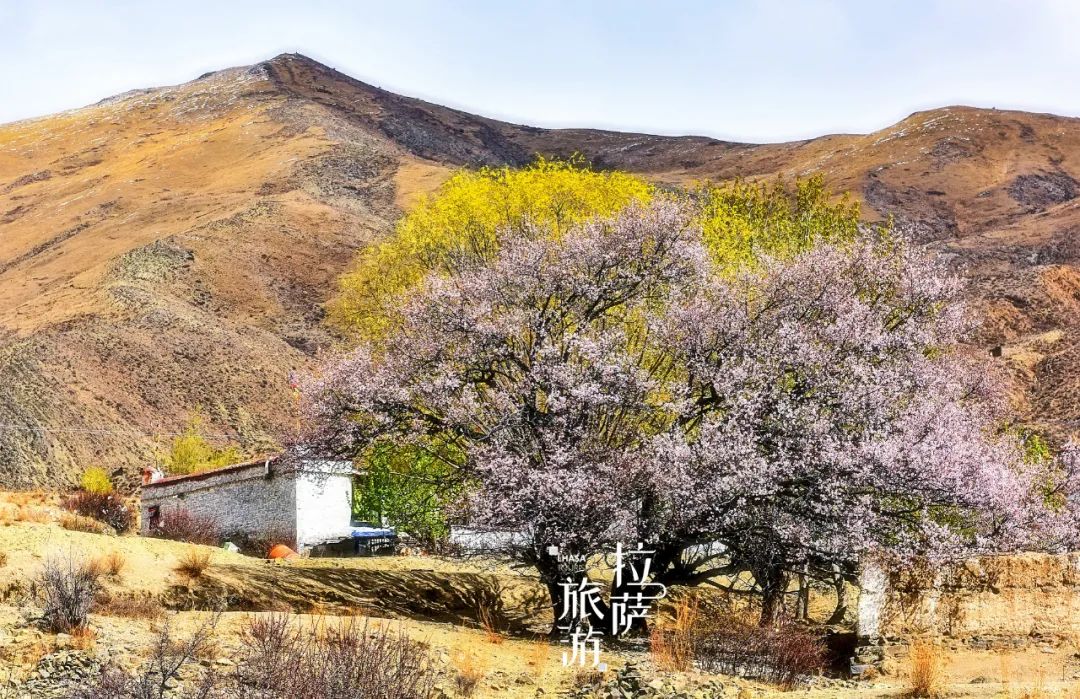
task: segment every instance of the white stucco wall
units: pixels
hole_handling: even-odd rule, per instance
[[[298,473],[295,490],[296,514],[296,535],[297,551],[302,552],[311,546],[328,540],[348,536],[351,532],[350,524],[352,509],[352,486],[351,463],[328,472],[324,468],[314,472]],[[347,469],[344,473],[339,471]]]

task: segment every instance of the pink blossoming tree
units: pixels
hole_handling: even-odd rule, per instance
[[[433,275],[404,301],[402,327],[379,348],[362,347],[332,363],[306,391],[311,442],[339,454],[355,455],[386,442],[428,448],[468,482],[471,522],[526,532],[517,554],[538,570],[559,613],[561,582],[569,572],[547,547],[585,556],[640,541],[656,550],[656,578],[672,583],[702,580],[722,572],[749,571],[763,598],[763,621],[773,619],[791,572],[852,570],[861,555],[874,552],[903,557],[1022,547],[1069,545],[1074,532],[1076,451],[1037,468],[1024,465],[1015,440],[996,429],[1000,407],[992,371],[955,349],[968,327],[956,280],[931,259],[876,234],[850,244],[821,244],[785,260],[768,260],[734,273],[713,267],[687,204],[663,201],[579,226],[555,240],[538,232],[505,240],[490,263],[464,262],[452,276]],[[706,543],[722,554],[703,570],[689,552]]]

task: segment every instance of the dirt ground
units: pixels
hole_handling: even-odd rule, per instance
[[[132,668],[143,661],[163,620],[168,619],[174,633],[184,637],[207,616],[206,608],[219,603],[228,607],[215,632],[214,656],[204,663],[227,666],[240,645],[238,633],[250,615],[289,610],[305,621],[369,623],[376,627],[389,624],[430,645],[448,687],[457,668],[468,665],[484,674],[475,697],[530,697],[556,695],[573,687],[576,673],[561,664],[562,646],[545,641],[539,633],[551,622],[543,589],[532,575],[492,561],[409,557],[341,559],[302,559],[284,563],[272,563],[218,549],[128,535],[118,537],[65,530],[49,520],[52,507],[41,501],[22,516],[45,521],[15,521],[0,527],[0,684],[33,673],[40,657],[73,641],[43,633],[32,624],[27,584],[51,556],[104,559],[115,553],[123,562],[122,571],[103,580],[109,598],[143,597],[160,603],[170,611],[156,619],[126,618],[98,612],[91,617],[90,653]],[[1080,697],[1080,682],[1071,677],[1080,671],[1072,645],[1038,646],[1011,652],[973,651],[961,645],[944,644],[944,691],[949,696],[1037,699],[1041,697]],[[812,687],[784,693],[757,683],[725,677],[725,696],[744,699],[780,695],[818,699],[853,696],[898,697],[907,695],[907,659],[893,660],[890,675],[863,682],[822,679]],[[654,675],[646,643],[604,649],[604,660],[614,669],[631,660]],[[198,580],[190,580],[175,569],[191,550],[209,553],[210,565]],[[494,610],[504,633],[491,634],[478,627],[477,610],[481,605]],[[695,672],[674,679],[692,685],[713,679]]]

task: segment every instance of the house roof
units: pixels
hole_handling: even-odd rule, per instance
[[[276,462],[282,457],[281,453],[269,456],[264,456],[243,462],[189,474],[182,474],[164,477],[156,481],[144,484],[143,489],[161,486],[170,485],[181,482],[192,482],[207,479],[252,467]]]

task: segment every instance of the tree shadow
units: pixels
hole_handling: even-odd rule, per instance
[[[398,618],[436,622],[479,628],[486,613],[489,623],[493,618],[499,631],[512,636],[528,636],[550,624],[546,589],[535,580],[493,574],[423,570],[385,570],[277,565],[262,566],[240,565],[214,565],[201,579],[190,584],[173,586],[163,594],[164,604],[175,609],[209,609],[222,607],[231,611],[284,611]]]

